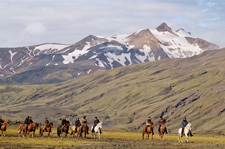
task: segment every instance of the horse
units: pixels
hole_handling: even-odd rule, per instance
[[[23,137],[25,136],[26,128],[25,124],[20,124],[18,128],[18,136],[19,138],[22,131],[23,135],[22,133]]]
[[[149,135],[151,132],[152,136],[152,140],[153,138],[153,130],[152,130],[154,126],[152,122],[151,122],[149,126],[148,127],[147,126],[145,126],[144,126],[143,130],[142,137],[144,140],[144,136],[146,132],[146,130],[145,132],[146,128],[147,127],[147,134],[147,139],[149,139]]]
[[[40,128],[39,135],[43,136],[44,131],[46,130],[48,133],[48,138],[50,135],[51,129],[53,126],[53,122],[51,122],[46,125],[48,126],[42,125]]]
[[[80,133],[80,137],[82,137],[82,133],[84,133],[84,138],[86,138],[87,131],[88,127],[86,123],[85,123],[81,129]]]
[[[96,137],[96,133],[98,133],[99,137],[100,140],[100,136],[101,132],[100,134],[102,127],[102,123],[98,123],[95,127],[94,130],[93,130],[93,128],[94,126],[91,127],[91,131],[92,129],[93,131],[92,132],[92,138],[94,136],[95,139]],[[94,133],[93,132],[94,131]]]
[[[65,132],[65,137],[67,137],[68,132],[70,124],[69,120],[68,122],[67,120],[65,125],[64,123],[63,129],[62,126],[58,126],[57,129],[57,134],[59,138],[60,136],[60,134],[64,132]]]
[[[28,125],[27,133],[29,138],[29,133],[32,132],[32,136],[33,138],[35,134],[35,130],[38,129],[39,124],[37,123],[32,123]]]
[[[165,124],[163,124],[160,126],[160,130],[159,135],[161,140],[164,140],[164,135],[166,128]]]
[[[186,142],[188,142],[189,134],[190,136],[191,127],[191,123],[188,123],[184,129],[184,134],[186,137]],[[182,132],[182,128],[181,127],[178,131],[178,141],[183,143],[182,138],[182,134],[183,136]]]
[[[77,128],[77,131],[76,130],[76,126],[74,126],[76,125],[72,126],[71,130],[71,134],[69,135],[73,135],[73,138],[77,132],[77,136],[78,137],[81,137],[80,129],[81,129],[81,125],[80,124]],[[80,135],[80,136],[79,136],[79,135]]]
[[[5,121],[1,126],[2,136],[5,136],[6,134],[6,128],[9,124],[9,121]],[[5,134],[2,133],[5,132]]]

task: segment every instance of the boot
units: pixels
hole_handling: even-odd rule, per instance
[[[167,129],[166,127],[165,129],[165,133],[168,134]]]
[[[89,128],[87,128],[87,134],[89,134]]]
[[[102,134],[101,128],[100,130],[100,134]]]
[[[190,130],[190,134],[191,138],[193,135]]]
[[[147,128],[148,126],[145,127],[145,131],[147,134]]]
[[[181,137],[183,136],[184,132],[184,128],[182,128]]]

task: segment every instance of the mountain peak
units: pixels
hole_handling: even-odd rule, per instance
[[[167,32],[172,32],[172,29],[164,22],[160,24],[156,29],[157,31],[162,32],[169,31]]]

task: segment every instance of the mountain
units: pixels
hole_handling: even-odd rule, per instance
[[[224,95],[225,89],[225,48],[223,49],[207,51],[199,55],[183,59],[166,59],[158,61],[117,68],[112,70],[87,75],[57,84],[39,85],[0,86],[0,112],[4,119],[21,120],[28,116],[33,116],[34,122],[43,122],[46,116],[52,121],[59,124],[63,115],[66,115],[73,124],[76,117],[87,116],[89,124],[92,122],[94,116],[98,116],[103,123],[104,127],[108,127],[130,129],[138,129],[142,127],[146,118],[150,115],[157,126],[157,120],[161,114],[167,119],[167,125],[170,132],[176,132],[180,125],[182,119],[185,115],[188,121],[192,123],[194,132],[222,132],[225,128],[224,122],[225,120],[225,99]]]
[[[37,83],[40,79],[39,83],[45,83],[52,82],[54,83],[63,81],[80,76],[79,74],[83,74],[83,75],[94,72],[113,69],[122,66],[126,66],[151,61],[172,58],[185,58],[200,54],[205,51],[218,48],[218,46],[202,39],[192,37],[190,33],[185,31],[184,29],[180,29],[174,32],[166,23],[162,23],[155,30],[143,29],[133,33],[124,35],[116,35],[108,37],[103,37],[91,35],[72,45],[58,44],[52,44],[48,43],[44,44],[25,47],[11,48],[0,48],[0,84],[18,84],[30,82],[33,83]],[[69,73],[68,77],[62,77],[61,72],[56,69],[62,70],[63,66],[64,71]],[[69,68],[74,67],[77,69],[68,72],[67,64]],[[49,70],[42,73],[38,70]],[[84,69],[82,68],[88,65],[88,69]],[[32,81],[33,75],[36,79]],[[22,77],[25,73],[27,77]],[[54,76],[53,78],[49,78],[49,76]],[[36,72],[40,72],[38,76]]]

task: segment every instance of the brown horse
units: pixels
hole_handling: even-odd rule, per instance
[[[9,125],[9,121],[5,121],[2,125],[1,127],[2,135],[3,136],[7,135],[6,134],[6,127]],[[2,133],[5,132],[5,134]]]
[[[58,126],[57,129],[57,134],[59,138],[60,136],[60,134],[64,132],[65,134],[65,136],[66,138],[69,130],[70,123],[68,120],[65,125],[64,123],[64,126]]]
[[[82,137],[82,133],[84,133],[84,138],[86,138],[86,134],[87,134],[88,127],[86,123],[85,122],[82,129],[81,127],[80,136],[81,137]]]
[[[144,137],[145,133],[147,133],[147,140],[148,138],[149,140],[149,135],[151,132],[152,136],[152,140],[153,138],[153,128],[154,126],[152,122],[151,122],[149,126],[148,127],[146,125],[145,127],[144,125],[142,136],[144,140]],[[147,127],[147,128],[147,132],[146,132],[146,128]]]
[[[81,130],[81,126],[80,124],[77,128],[77,129],[76,131],[76,126],[72,126],[70,135],[73,135],[73,138],[77,132],[77,137],[81,137],[80,128]]]
[[[38,129],[38,125],[40,125],[36,123],[32,123],[28,125],[28,130],[27,133],[29,138],[29,133],[32,132],[32,136],[33,138],[35,134],[35,130]]]
[[[164,135],[166,128],[165,124],[163,124],[160,126],[160,130],[159,135],[161,140],[164,140]]]
[[[42,125],[40,128],[40,130],[39,135],[43,136],[43,132],[46,130],[48,132],[48,136],[50,136],[51,129],[53,126],[53,122],[51,122],[46,125],[48,126]]]
[[[26,132],[26,128],[25,124],[20,124],[18,130],[18,138],[20,135],[22,131],[23,138],[25,136]]]

